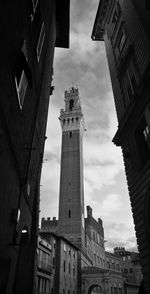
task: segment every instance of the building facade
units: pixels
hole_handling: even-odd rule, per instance
[[[102,220],[99,217],[98,222],[94,219],[92,212],[92,208],[89,206],[87,206],[87,218],[85,218],[85,233],[86,241],[85,245],[86,249],[86,254],[91,260],[91,262],[92,266],[97,267],[103,268],[103,270],[106,266],[105,261],[105,257],[104,238],[104,232]],[[85,266],[83,263],[82,267]]]
[[[37,265],[37,269],[36,288],[36,294],[41,294],[45,293],[46,294],[50,294],[52,291],[53,286],[54,282],[53,283],[54,277],[53,261],[52,254],[52,247],[50,243],[43,239],[39,236],[38,238],[38,242],[37,257],[38,258]]]
[[[142,276],[141,266],[140,262],[139,253],[128,251],[123,247],[117,247],[115,248],[114,249],[114,255],[120,258],[122,262],[121,265],[123,275],[125,278],[127,282],[134,282],[134,284],[140,285],[143,277]]]
[[[1,179],[0,184],[0,292],[9,294],[26,293],[30,294],[35,292],[35,271],[36,265],[35,261],[38,232],[39,196],[39,185],[44,147],[49,98],[53,90],[52,80],[53,72],[53,59],[55,46],[68,47],[69,17],[69,1],[56,1],[42,0],[12,1],[0,2],[1,28],[1,33],[2,43],[0,49],[0,91],[1,95],[0,100],[0,162],[1,166],[0,175]]]
[[[64,294],[77,294],[78,278],[78,249],[71,243],[66,239],[63,237],[54,234],[50,232],[45,230],[41,230],[40,234],[45,241],[51,249],[52,265],[53,270],[52,273],[53,275],[51,279],[52,280],[51,287],[48,292],[44,291],[43,292],[42,294],[59,294],[57,293]]]
[[[105,42],[106,51],[113,91],[118,121],[118,129],[113,140],[117,146],[121,146],[122,150],[130,198],[136,234],[143,274],[144,285],[146,293],[150,293],[150,240],[149,215],[150,199],[149,195],[150,167],[150,130],[149,100],[150,86],[149,82],[150,72],[150,12],[149,1],[121,0],[116,1],[104,0],[100,0],[93,29],[92,36],[92,40]]]

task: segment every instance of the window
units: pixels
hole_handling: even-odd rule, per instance
[[[133,273],[133,268],[130,268],[129,271],[131,273]]]
[[[117,23],[118,17],[117,11],[115,10],[112,20],[112,23],[115,24]]]
[[[71,218],[71,210],[69,208],[68,214],[68,218]]]
[[[150,134],[149,127],[146,125],[143,131],[144,137],[148,147],[149,150],[150,148]]]
[[[70,138],[72,138],[72,132],[69,133]]]
[[[33,15],[31,15],[32,26],[33,36],[33,45],[36,49],[37,45],[42,25],[42,19],[41,14],[40,1],[37,1],[36,4],[36,9],[33,9]]]
[[[24,101],[24,98],[25,96],[28,83],[24,70],[21,72],[21,76],[19,78],[15,77],[15,81],[17,92],[19,103],[20,109],[22,109]]]
[[[28,58],[27,53],[26,42],[24,39],[23,47],[22,45],[21,51],[18,57],[17,63],[15,69],[15,85],[16,87],[19,104],[20,109],[22,109],[24,102],[24,100],[28,84],[29,84],[30,88],[32,87],[32,76],[31,71],[28,64]]]
[[[93,232],[93,239],[95,242],[95,232]]]
[[[39,62],[41,54],[44,41],[45,37],[45,26],[43,21],[41,28],[39,37],[36,52],[37,50],[37,58],[38,62]]]
[[[120,6],[117,2],[117,5],[115,5],[115,10],[112,18],[111,25],[113,32],[115,30],[117,22],[118,22],[120,15]]]
[[[66,252],[66,244],[64,244],[64,252]]]
[[[149,159],[150,155],[150,133],[149,128],[146,121],[145,117],[144,116],[140,123],[137,129],[136,130],[135,134],[135,138],[139,154],[141,161],[143,164]]]
[[[120,52],[121,53],[125,44],[126,40],[126,37],[124,29],[123,29],[120,36],[118,43],[118,48]]]
[[[33,21],[36,9],[37,8],[38,0],[32,0],[32,9],[31,7],[32,11],[31,16],[31,21]]]
[[[66,270],[66,261],[64,260],[63,267],[64,273]]]
[[[140,78],[139,80],[139,73],[133,58],[130,58],[127,64],[127,66],[124,71],[122,78],[122,87],[124,95],[124,101],[126,107],[133,99],[135,95]]]
[[[118,262],[117,261],[116,268],[118,270],[120,270]]]
[[[75,265],[73,265],[73,276],[75,276]]]
[[[70,264],[69,262],[69,268],[68,266],[69,275],[71,271]]]
[[[35,11],[37,6],[38,0],[32,0],[32,2],[34,13]]]
[[[114,30],[118,21],[119,15],[115,9],[115,11],[112,19],[111,28],[112,26],[112,30]]]
[[[71,112],[74,106],[74,100],[72,98],[69,102],[69,109]]]
[[[56,242],[54,238],[53,245],[55,249],[56,246]]]
[[[55,268],[55,258],[53,256],[53,268]]]

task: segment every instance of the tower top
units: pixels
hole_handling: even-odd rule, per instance
[[[85,129],[84,120],[81,105],[80,97],[78,88],[73,86],[66,90],[64,94],[65,108],[60,110],[60,117],[59,117],[61,125],[63,131],[67,131],[80,130],[84,131]]]
[[[69,112],[74,110],[78,111],[76,110],[80,111],[79,110],[81,111],[81,104],[79,95],[79,91],[78,88],[76,88],[72,86],[73,87],[71,87],[67,90],[65,92],[65,96],[64,94],[65,98],[64,100],[65,102],[65,111],[69,111]]]

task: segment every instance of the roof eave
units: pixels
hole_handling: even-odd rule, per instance
[[[56,38],[55,47],[68,48],[69,48],[69,42],[70,24],[70,0],[66,0],[62,1],[56,0]]]

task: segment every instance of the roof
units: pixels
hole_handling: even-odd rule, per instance
[[[58,47],[69,48],[69,40],[70,22],[70,0],[60,0],[62,1],[56,0],[56,37],[56,41],[55,46]]]
[[[52,232],[45,231],[41,231],[38,233],[42,236],[44,236],[45,233],[45,235],[48,234],[51,236],[55,237],[56,239],[60,239],[64,241],[69,245],[77,250],[79,250],[76,246],[64,237],[60,235],[56,234]]]

